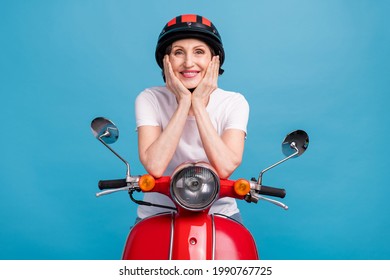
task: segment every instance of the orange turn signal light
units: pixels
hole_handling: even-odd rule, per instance
[[[243,179],[239,179],[234,182],[234,190],[236,193],[237,194],[241,196],[248,194],[250,191],[250,184],[248,180]]]
[[[140,177],[138,184],[141,190],[145,192],[151,191],[154,187],[155,185],[155,181],[154,177],[148,174],[145,174]]]

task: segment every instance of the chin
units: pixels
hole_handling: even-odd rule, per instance
[[[199,83],[185,83],[184,86],[188,89],[193,89],[197,87]]]

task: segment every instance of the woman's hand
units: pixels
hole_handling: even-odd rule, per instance
[[[172,68],[171,64],[169,60],[169,56],[165,55],[163,60],[164,66],[164,72],[166,83],[167,88],[175,95],[178,102],[179,103],[184,100],[190,102],[191,102],[191,93],[176,76],[173,71]]]
[[[219,56],[214,56],[210,62],[209,64],[205,75],[199,84],[194,91],[192,95],[192,105],[202,104],[206,106],[209,100],[209,98],[211,94],[218,86],[219,67],[220,65]]]

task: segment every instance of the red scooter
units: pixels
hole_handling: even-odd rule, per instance
[[[287,210],[287,206],[280,202],[263,196],[264,195],[284,198],[286,194],[285,190],[262,185],[262,175],[270,169],[291,158],[298,157],[307,149],[309,141],[308,136],[303,130],[297,130],[287,135],[282,144],[282,150],[286,157],[280,161],[261,171],[257,180],[252,178],[251,180],[241,179],[236,180],[220,179],[211,166],[205,162],[193,163],[182,163],[172,175],[154,179],[149,173],[141,176],[131,176],[129,163],[125,160],[109,146],[117,140],[119,136],[118,128],[109,120],[105,118],[99,117],[92,121],[91,126],[94,136],[126,164],[127,168],[126,178],[115,180],[105,180],[99,181],[99,189],[104,190],[98,193],[97,197],[119,191],[127,191],[132,201],[139,204],[165,208],[167,212],[143,219],[132,227],[126,242],[122,259],[145,260],[207,260],[260,259],[254,239],[251,234],[243,225],[228,217],[218,214],[209,214],[209,209],[218,198],[230,197],[256,203],[260,200],[268,201]],[[157,192],[169,196],[175,204],[175,208],[152,204],[134,198],[134,192]]]

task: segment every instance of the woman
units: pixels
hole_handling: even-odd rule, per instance
[[[139,155],[141,162],[148,173],[156,177],[171,175],[174,169],[183,162],[194,162],[203,161],[208,162],[213,166],[220,178],[228,178],[241,163],[244,147],[249,110],[248,103],[241,94],[220,89],[217,84],[219,75],[223,73],[221,66],[225,60],[225,55],[220,35],[214,25],[206,18],[196,15],[180,15],[167,23],[159,36],[156,51],[156,61],[162,69],[165,86],[146,89],[136,99],[136,115]],[[211,213],[220,213],[241,221],[239,211],[235,200],[231,198],[224,198],[217,201],[210,210]],[[173,206],[173,202],[166,196],[154,193],[147,193],[143,200],[158,204]],[[167,211],[162,208],[145,206],[139,206],[137,216],[141,219],[157,213]]]

